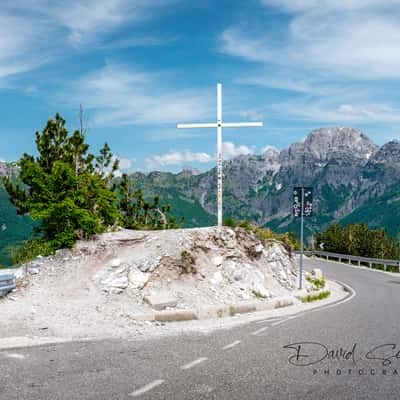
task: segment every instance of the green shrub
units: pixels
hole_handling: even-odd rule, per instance
[[[312,284],[317,290],[321,289],[325,287],[325,283],[326,283],[324,278],[319,278],[321,279],[314,278],[310,276],[306,276],[306,280]]]
[[[231,218],[224,219],[224,226],[228,226],[233,228],[238,227],[245,229],[254,233],[264,243],[269,240],[276,240],[282,242],[290,253],[294,249],[299,249],[299,244],[296,239],[292,234],[288,233],[279,234],[274,232],[270,229],[265,227],[261,227],[257,226],[246,220],[238,222]]]
[[[54,254],[56,249],[52,245],[51,243],[46,241],[42,239],[29,239],[20,247],[15,248],[11,250],[12,260],[13,264],[17,265],[25,263],[35,259],[38,255],[47,256]]]
[[[324,291],[318,294],[312,294],[298,298],[303,302],[307,302],[306,303],[324,299],[330,296],[330,291],[326,290],[328,291]]]

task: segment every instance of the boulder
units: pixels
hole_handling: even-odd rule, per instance
[[[159,293],[154,293],[146,295],[143,299],[144,302],[149,304],[153,309],[158,310],[156,311],[162,310],[168,307],[176,307],[177,305],[177,299],[169,293],[163,292],[157,292]]]
[[[118,277],[110,282],[109,287],[110,285],[113,289],[114,288],[124,289],[128,287],[128,278],[126,277]]]
[[[129,273],[129,285],[134,289],[142,289],[146,284],[148,280],[150,275],[149,273],[145,273],[136,268],[132,268]]]
[[[40,272],[39,268],[31,267],[30,266],[29,271],[28,269],[30,275],[40,274],[38,273]]]
[[[222,283],[224,279],[222,274],[220,273],[222,272],[217,271],[216,273],[215,271],[210,279],[210,282],[214,285],[218,285]]]
[[[262,284],[258,283],[254,284],[252,290],[255,295],[265,298],[270,297],[270,294],[268,290]]]
[[[222,265],[223,261],[223,257],[221,256],[215,256],[212,260],[214,265],[218,267]]]
[[[109,264],[109,267],[113,268],[117,268],[121,265],[122,261],[118,258],[115,258],[111,260]]]
[[[311,273],[312,273],[312,274],[315,279],[321,279],[323,278],[323,274],[321,270],[322,269],[316,268],[314,269],[313,269]]]

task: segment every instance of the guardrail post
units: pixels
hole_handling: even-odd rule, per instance
[[[351,259],[349,257],[348,262],[349,266],[351,263]]]
[[[358,260],[358,266],[361,266],[361,262],[362,261]]]
[[[400,273],[400,260],[398,264],[398,269],[399,271],[398,272]]]
[[[387,269],[387,265],[385,263],[384,265],[384,271],[388,270]]]

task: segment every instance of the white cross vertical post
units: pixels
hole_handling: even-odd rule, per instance
[[[253,127],[263,127],[263,122],[235,123],[226,123],[222,122],[222,83],[217,83],[217,119],[216,123],[187,124],[178,124],[176,128],[181,129],[204,128],[217,128],[217,206],[218,226],[221,227],[223,221],[222,198],[223,193],[222,190],[222,176],[223,178],[222,169],[222,128],[230,128]]]
[[[218,223],[218,227],[222,226],[222,86],[219,82],[217,85],[217,203]]]

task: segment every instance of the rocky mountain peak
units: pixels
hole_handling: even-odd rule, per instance
[[[394,163],[400,163],[400,140],[394,140],[387,143],[380,148],[375,154],[371,160],[371,162],[375,164]]]
[[[313,131],[308,135],[303,144],[304,151],[312,153],[314,157],[322,161],[327,161],[333,158],[337,158],[341,154],[347,154],[352,156],[352,158],[357,158],[367,160],[378,151],[379,147],[375,144],[365,135],[358,129],[347,127],[334,127],[330,128],[321,128]]]
[[[12,175],[17,174],[18,170],[18,168],[7,163],[2,161],[0,161],[0,177],[4,176],[8,176]]]
[[[272,146],[267,146],[264,150],[262,154],[263,158],[268,159],[278,159],[280,153],[278,149]]]

